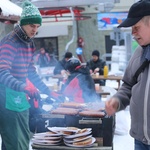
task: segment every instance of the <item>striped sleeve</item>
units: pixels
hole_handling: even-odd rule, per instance
[[[0,83],[1,83],[14,90],[18,91],[22,91],[24,86],[26,85],[22,82],[13,77],[10,71],[11,70],[11,66],[15,56],[17,52],[17,49],[8,44],[3,44],[0,48],[1,49],[0,52]]]
[[[32,63],[29,67],[28,73],[28,77],[29,79],[34,85],[38,90],[39,88],[39,92],[40,91],[44,94],[50,95],[48,94],[50,94],[50,90],[49,89],[41,79],[39,75],[38,75],[34,66],[33,65]]]

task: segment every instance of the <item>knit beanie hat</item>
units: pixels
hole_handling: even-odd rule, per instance
[[[67,70],[71,73],[73,73],[76,69],[76,67],[81,65],[81,64],[80,60],[74,57],[72,58],[71,58],[66,62],[65,66],[66,70]]]
[[[42,18],[40,13],[37,7],[32,4],[31,2],[27,1],[26,0],[23,4],[23,9],[20,20],[20,24],[21,26],[31,24],[40,24],[40,26],[42,22]]]
[[[100,54],[98,50],[94,50],[92,53],[92,56],[95,55],[98,57],[100,56]]]

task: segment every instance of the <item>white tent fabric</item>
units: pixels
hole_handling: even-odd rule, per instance
[[[22,8],[8,0],[0,0],[0,7],[2,10],[2,15],[5,16],[21,16]]]

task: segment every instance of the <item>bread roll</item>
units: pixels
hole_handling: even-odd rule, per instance
[[[47,135],[52,134],[58,134],[56,132],[48,131],[50,132],[45,132]]]
[[[61,131],[62,134],[67,135],[72,135],[76,132],[68,131]]]
[[[87,139],[79,142],[74,142],[73,145],[80,146],[86,146],[92,144],[92,137],[91,137]]]
[[[82,137],[74,138],[73,141],[81,141],[85,138],[87,137],[85,136],[80,136]]]
[[[76,133],[79,134],[84,133],[88,131],[87,128],[83,128],[85,129],[81,129]]]
[[[79,128],[75,127],[67,127],[68,130],[79,130]]]

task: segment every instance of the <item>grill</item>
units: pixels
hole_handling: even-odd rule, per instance
[[[112,142],[113,140],[113,136],[115,124],[115,117],[106,118],[108,117],[101,118],[95,117],[97,118],[91,117],[85,117],[78,115],[68,115],[50,114],[42,114],[41,116],[40,114],[39,120],[40,120],[37,125],[36,132],[44,132],[48,131],[47,127],[77,127],[82,129],[85,128],[92,128],[92,134],[97,140],[98,145],[101,146],[113,146]]]
[[[98,148],[99,145],[100,149],[103,147],[108,147],[108,150],[110,150],[110,147],[113,147],[113,137],[115,125],[115,116],[110,117],[106,117],[104,114],[103,110],[96,114],[92,113],[95,111],[92,111],[96,105],[94,105],[94,107],[89,107],[92,108],[92,110],[87,110],[85,107],[79,107],[83,105],[74,104],[74,103],[71,104],[71,106],[69,102],[69,109],[67,106],[61,105],[62,106],[58,105],[57,106],[53,108],[56,108],[48,112],[43,112],[38,115],[38,118],[36,115],[36,130],[35,132],[37,133],[49,131],[47,128],[48,127],[77,127],[81,129],[86,128],[92,128],[92,136],[96,138],[96,143]],[[40,149],[42,147],[35,147],[32,144],[33,148]],[[74,109],[72,110],[72,105],[75,106],[75,112]],[[52,148],[54,150],[55,148],[50,147],[47,149],[51,149]],[[64,146],[64,150],[68,148],[66,145],[66,148]],[[68,110],[67,110],[64,108],[68,108]],[[82,112],[87,112],[89,113],[84,113]],[[91,106],[91,104],[87,106]],[[56,148],[59,149],[59,147]],[[74,114],[72,113],[73,112],[74,112]],[[102,115],[101,113],[102,111]]]

